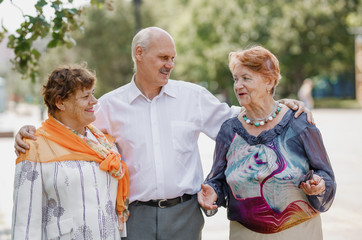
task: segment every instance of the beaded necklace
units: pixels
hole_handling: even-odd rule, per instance
[[[256,126],[256,127],[265,125],[268,121],[272,121],[281,110],[282,104],[275,101],[275,103],[273,109],[266,117],[262,118],[250,119],[252,118],[247,117],[246,113],[244,113],[242,117],[245,121],[248,124]]]

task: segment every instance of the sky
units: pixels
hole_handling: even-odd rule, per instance
[[[13,4],[12,5],[10,0],[4,0],[0,5],[0,21],[9,32],[13,33],[20,25],[24,18],[23,19],[22,13],[16,6],[17,6],[24,12],[24,14],[35,15],[35,11],[34,4],[38,1],[34,0],[13,0],[12,2],[16,5],[15,7]]]
[[[0,5],[0,24],[4,25],[4,26],[10,33],[14,33],[16,30],[24,20],[22,12],[26,15],[35,15],[36,11],[34,6],[37,0],[12,0],[12,4],[10,0],[4,0]],[[51,14],[53,13],[52,8],[46,5],[44,13],[46,18],[50,19]],[[86,4],[90,2],[89,0],[74,0],[74,6],[78,6]],[[63,0],[63,2],[68,2],[65,0]]]

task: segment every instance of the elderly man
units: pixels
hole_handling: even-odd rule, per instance
[[[226,104],[221,102],[208,91],[199,85],[181,81],[169,80],[170,74],[174,66],[174,60],[176,56],[176,50],[173,38],[165,30],[155,27],[150,27],[142,30],[135,35],[132,44],[132,57],[135,68],[135,74],[131,82],[117,89],[106,94],[99,99],[99,106],[94,124],[98,128],[110,134],[115,137],[117,146],[129,168],[130,180],[130,217],[127,223],[127,239],[131,240],[180,239],[201,239],[201,232],[204,222],[203,216],[200,210],[196,195],[200,188],[203,181],[203,174],[197,142],[201,131],[214,140],[222,123],[229,118],[239,113],[240,108],[231,108]],[[22,142],[21,137],[31,137],[32,128],[28,126],[22,128],[16,138],[16,151],[22,151],[27,146]],[[297,107],[293,101],[289,101],[289,107]],[[304,110],[300,109],[297,116]]]

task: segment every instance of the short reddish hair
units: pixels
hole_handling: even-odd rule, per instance
[[[47,82],[43,87],[43,92],[44,102],[48,108],[48,113],[53,114],[59,110],[56,105],[56,101],[61,100],[66,100],[77,91],[80,90],[89,89],[93,87],[96,81],[95,73],[91,71],[85,67],[76,65],[61,67],[54,70],[50,75]]]
[[[235,52],[229,52],[229,68],[232,73],[235,69],[236,64],[238,63],[252,71],[261,74],[265,79],[273,81],[274,85],[271,91],[274,95],[275,89],[281,78],[278,59],[268,50],[261,46],[255,46],[248,49],[242,50]]]

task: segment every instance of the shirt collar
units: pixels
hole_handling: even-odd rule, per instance
[[[142,96],[143,96],[142,92],[138,89],[134,81],[134,78],[135,74],[132,78],[130,85],[130,88],[128,92],[128,97],[129,103],[132,103],[137,97],[141,95]]]
[[[146,98],[138,88],[135,83],[134,79],[135,75],[134,75],[130,84],[130,88],[128,93],[128,97],[129,103],[132,103],[137,97],[142,96],[145,98]],[[171,97],[176,98],[177,96],[177,91],[175,86],[169,82],[164,86],[162,88],[158,96],[163,96],[161,95],[166,94]],[[170,79],[169,81],[171,81]]]
[[[158,95],[162,95],[164,93],[171,97],[176,98],[177,96],[177,90],[175,84],[170,83],[170,81],[174,81],[169,79],[168,83],[164,86],[163,87],[161,90],[160,94]]]

